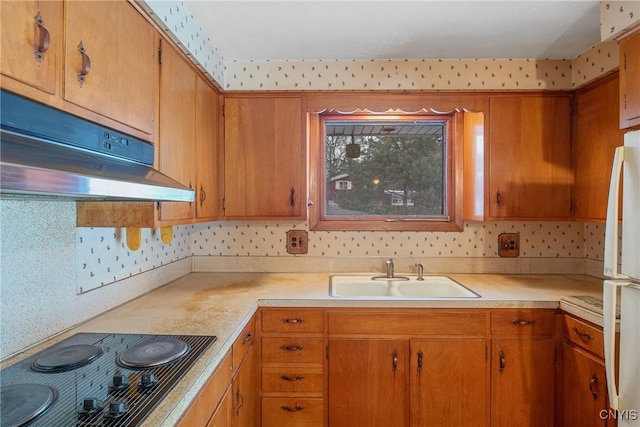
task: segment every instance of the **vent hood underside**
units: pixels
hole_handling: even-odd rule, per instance
[[[196,199],[194,191],[153,168],[153,145],[147,142],[8,92],[2,90],[0,100],[0,117],[1,121],[0,140],[0,194],[68,197],[78,200],[119,200],[192,202]]]
[[[140,200],[193,202],[195,195],[194,191],[148,166],[113,157],[103,155],[23,136],[3,130],[1,134],[0,169],[2,193],[47,196],[59,196],[70,197],[80,200],[86,199],[99,200]]]

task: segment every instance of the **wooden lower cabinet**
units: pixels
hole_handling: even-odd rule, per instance
[[[233,412],[233,400],[232,396],[231,387],[228,387],[226,392],[223,397],[218,407],[212,416],[207,425],[207,427],[228,427],[232,426]]]
[[[402,339],[345,339],[329,339],[329,359],[328,363],[329,385],[328,389],[329,423],[330,427],[349,427],[353,426],[370,427],[382,426],[399,427],[407,425],[408,415],[407,375],[409,342]]]
[[[259,394],[257,372],[257,354],[256,347],[254,344],[248,351],[246,357],[238,369],[232,383],[232,427],[253,427],[257,426],[257,407]]]
[[[411,355],[409,382],[410,382],[410,425],[415,427],[424,426],[442,426],[455,427],[488,426],[489,397],[487,390],[488,378],[486,348],[486,341],[482,339],[437,339],[414,339],[410,341]]]

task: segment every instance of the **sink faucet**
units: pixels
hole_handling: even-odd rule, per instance
[[[393,278],[394,276],[394,267],[393,260],[390,258],[385,262],[386,266],[386,277],[389,278]]]
[[[418,277],[417,278],[418,281],[422,281],[424,280],[423,273],[423,267],[421,263],[416,263],[415,265],[417,268],[417,273]]]

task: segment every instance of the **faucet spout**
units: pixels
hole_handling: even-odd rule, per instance
[[[417,268],[417,273],[418,277],[417,278],[418,281],[422,281],[424,280],[423,273],[423,267],[421,263],[416,263],[415,265]]]
[[[394,276],[394,267],[393,260],[391,259],[389,259],[385,262],[386,266],[386,277],[389,278],[393,278]]]

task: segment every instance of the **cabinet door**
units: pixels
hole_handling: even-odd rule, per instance
[[[159,147],[156,151],[158,158],[158,168],[164,173],[186,186],[194,189],[195,183],[195,132],[196,114],[195,110],[196,76],[189,64],[167,43],[163,43],[162,48],[163,62],[161,68],[160,105],[160,136]],[[160,202],[160,221],[178,221],[193,218],[195,213],[195,203],[179,202]]]
[[[300,98],[226,98],[224,111],[225,117],[225,217],[230,218],[304,218],[306,214],[306,170],[304,140],[302,130],[302,106]]]
[[[4,76],[8,76],[21,82],[51,94],[55,94],[61,63],[59,56],[62,44],[62,28],[63,6],[62,1],[1,1],[0,6],[0,13],[2,17],[1,34],[1,71]]]
[[[491,396],[491,426],[496,427],[511,427],[515,425],[522,427],[552,427],[554,423],[554,375],[555,343],[552,337],[543,339],[494,339],[492,343]]]
[[[619,79],[613,79],[603,84],[578,94],[576,98],[577,111],[576,122],[576,136],[574,144],[575,190],[575,219],[582,221],[605,221],[606,215],[608,192],[615,147],[623,145],[623,133],[619,128],[618,112],[619,100]]]
[[[196,143],[196,195],[197,199],[196,206],[196,215],[199,220],[215,220],[221,215],[221,192],[220,186],[221,182],[220,145],[220,127],[221,123],[220,96],[206,83],[201,78],[197,78],[196,89],[196,114],[195,121]]]
[[[329,426],[334,427],[351,427],[355,426],[366,427],[404,427],[408,420],[406,374],[408,347],[408,341],[397,339],[329,339],[329,375]]]
[[[620,128],[627,128],[640,125],[640,32],[636,32],[635,34],[624,39],[620,43]]]
[[[600,414],[608,414],[605,370],[602,362],[582,351],[565,342],[563,347],[562,392],[562,427],[606,427],[606,420]]]
[[[232,424],[233,401],[231,393],[231,388],[228,388],[221,401],[218,407],[207,424],[207,427],[230,427]]]
[[[489,217],[496,219],[518,218],[545,219],[566,219],[570,217],[571,208],[570,194],[572,179],[570,144],[570,96],[546,96],[512,97],[508,96],[490,98],[489,163]]]
[[[258,387],[256,357],[256,347],[252,346],[240,367],[233,382],[233,427],[252,427],[256,426],[257,416],[256,409],[258,402]]]
[[[148,134],[154,134],[154,109],[157,79],[157,65],[155,31],[152,27],[132,5],[125,1],[70,1],[65,3],[65,27],[66,33],[64,99],[75,104],[130,126]]]
[[[410,390],[411,426],[417,427],[424,426],[439,427],[486,426],[488,422],[488,381],[486,344],[484,339],[413,339],[410,344],[411,348],[410,377]]]

